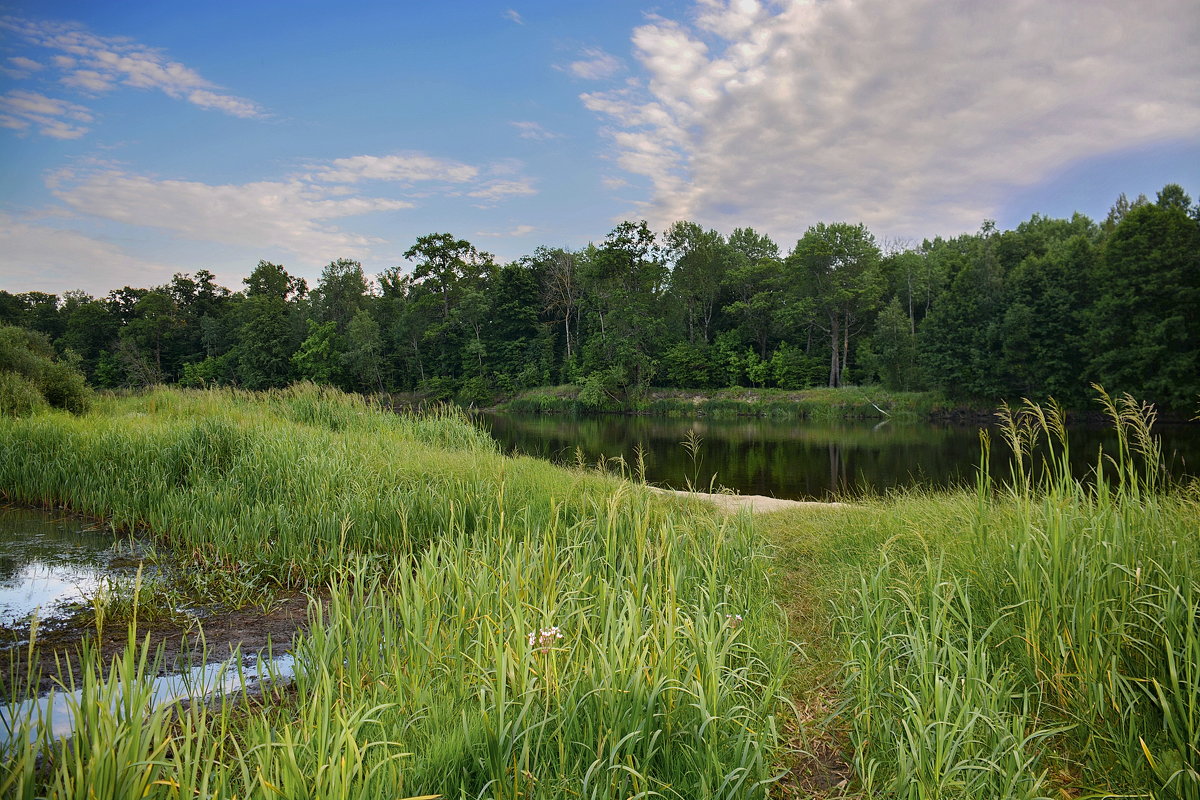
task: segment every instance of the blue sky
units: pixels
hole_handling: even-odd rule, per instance
[[[311,279],[334,257],[358,258],[370,274],[404,262],[402,254],[420,234],[447,230],[507,260],[546,245],[576,247],[600,238],[621,218],[647,218],[657,230],[682,217],[727,231],[747,225],[769,232],[787,249],[815,221],[865,221],[880,239],[912,240],[973,230],[987,217],[1007,228],[1035,213],[1103,215],[1119,192],[1152,194],[1169,180],[1200,193],[1200,7],[1190,0],[1033,5],[1015,0],[949,6],[930,0],[825,0],[821,3],[732,0],[565,2],[246,2],[235,4],[43,1],[0,4],[0,289],[58,291],[162,284],[175,272],[208,268],[234,288],[261,257]]]

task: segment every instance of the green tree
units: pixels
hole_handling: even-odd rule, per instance
[[[344,334],[353,318],[369,303],[370,285],[364,273],[360,262],[340,258],[324,267],[321,277],[316,287],[310,292],[309,297],[314,317],[319,322],[334,322],[338,333]]]
[[[380,326],[366,309],[360,309],[353,317],[347,328],[346,341],[346,349],[343,357],[346,372],[353,382],[353,388],[360,391],[385,391],[385,379],[386,367],[383,358],[383,338]]]
[[[1092,311],[1089,328],[1094,376],[1112,392],[1129,392],[1138,397],[1174,407],[1190,408],[1200,389],[1200,224],[1187,210],[1190,203],[1185,193],[1166,187],[1158,202],[1129,209],[1104,242],[1097,270],[1098,298]]]
[[[885,388],[895,391],[905,391],[915,389],[919,382],[918,376],[916,338],[911,327],[911,322],[897,298],[893,298],[877,317],[874,336],[871,343],[871,361]]]
[[[719,310],[723,284],[731,264],[731,253],[723,237],[715,230],[706,231],[694,222],[679,221],[673,224],[665,234],[666,253],[672,264],[668,295],[681,309],[686,327],[688,342],[708,344],[712,338],[715,313]]]
[[[640,390],[648,385],[655,371],[656,346],[663,330],[660,302],[665,288],[667,271],[656,240],[645,221],[637,223],[626,221],[615,227],[582,265],[581,272],[586,306],[594,325],[585,352],[586,367],[589,372],[604,372],[611,377],[605,383],[617,383],[624,390]]]
[[[326,385],[334,383],[339,374],[340,350],[336,344],[337,335],[336,323],[333,319],[321,324],[309,318],[306,322],[308,329],[308,334],[290,358],[293,373],[296,378],[307,380]]]
[[[736,322],[741,341],[755,346],[760,357],[766,359],[771,345],[782,334],[784,301],[781,264],[778,246],[766,234],[759,234],[751,228],[738,228],[732,233],[728,241],[731,263],[725,277],[725,284],[730,300],[723,310]]]
[[[841,386],[850,356],[851,338],[858,332],[877,301],[882,290],[878,268],[880,252],[871,233],[861,224],[835,223],[831,224],[819,223],[809,228],[788,257],[788,270],[795,278],[793,285],[801,289],[802,296],[796,299],[795,307],[808,309],[812,323],[829,335],[830,351],[829,387]]]
[[[296,349],[294,330],[290,317],[289,301],[304,296],[307,287],[303,280],[289,275],[282,266],[260,261],[258,267],[243,281],[247,287],[246,299],[242,305],[242,322],[238,336],[236,372],[242,384],[248,389],[262,389],[286,386],[292,379],[291,357]]]

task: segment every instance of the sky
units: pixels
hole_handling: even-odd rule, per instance
[[[0,2],[0,290],[105,293],[116,287],[164,285],[174,273],[207,269],[235,290],[261,258],[314,281],[329,261],[351,257],[370,274],[407,263],[403,253],[424,234],[449,231],[506,262],[543,246],[576,248],[601,239],[621,219],[646,219],[656,231],[684,218],[724,232],[746,225],[771,235],[786,250],[816,222],[864,222],[881,242],[903,243],[976,231],[986,218],[1010,228],[1033,215],[1103,217],[1119,193],[1153,195],[1168,182],[1200,195],[1200,5],[1193,0],[1113,1],[747,0],[419,2],[411,0],[166,3],[157,0]]]

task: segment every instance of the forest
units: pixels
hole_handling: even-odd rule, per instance
[[[480,404],[535,386],[574,383],[584,404],[636,395],[651,386],[703,390],[738,386],[783,388],[877,384],[893,390],[928,390],[960,402],[1051,397],[1076,408],[1090,403],[1092,382],[1170,408],[1190,410],[1200,392],[1200,208],[1178,184],[1168,184],[1154,198],[1120,196],[1100,224],[1078,213],[1065,220],[1035,215],[1009,231],[986,220],[977,233],[915,242],[878,240],[863,224],[816,223],[786,252],[768,236],[746,226],[726,235],[683,220],[656,234],[645,222],[621,222],[600,241],[577,250],[543,247],[506,265],[449,232],[422,236],[405,252],[407,262],[370,277],[356,260],[333,260],[313,287],[278,264],[260,261],[237,291],[218,285],[209,269],[177,274],[162,287],[113,289],[107,296],[0,291],[0,322],[40,332],[98,388],[138,387],[162,384],[269,389],[305,380],[358,392],[418,392],[427,397]]]

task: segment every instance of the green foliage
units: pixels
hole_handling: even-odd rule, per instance
[[[865,360],[879,377],[884,387],[893,391],[905,391],[917,388],[920,383],[919,368],[917,362],[916,338],[910,328],[910,321],[901,308],[897,299],[893,298],[891,302],[880,314],[876,322],[876,329]]]
[[[661,360],[662,369],[667,381],[667,385],[683,388],[708,388],[713,386],[712,369],[712,349],[709,345],[680,342],[665,351]]]
[[[308,336],[290,358],[294,374],[301,379],[323,384],[330,384],[337,373],[341,355],[336,348],[336,322],[332,320],[319,324],[312,320],[307,320]]]
[[[79,414],[88,410],[92,396],[74,358],[57,358],[49,339],[43,334],[12,326],[0,325],[0,376],[4,380],[0,385],[0,414],[21,415],[31,413],[46,405]]]
[[[13,371],[0,370],[0,415],[15,416],[25,416],[49,407],[45,397],[34,382],[23,375]]]
[[[277,393],[160,390],[102,403],[99,412],[79,421],[64,415],[0,422],[0,484],[11,498],[53,500],[105,515],[117,526],[143,524],[202,573],[205,564],[238,563],[313,590],[308,627],[293,641],[294,687],[263,683],[261,698],[247,697],[237,676],[228,675],[235,690],[201,702],[153,702],[151,680],[160,667],[134,626],[110,673],[91,648],[81,654],[80,701],[70,709],[77,734],[66,744],[41,738],[38,718],[20,719],[0,780],[4,796],[266,797],[271,796],[559,798],[574,793],[615,800],[653,791],[665,797],[767,798],[779,741],[777,699],[788,662],[781,616],[771,601],[766,545],[747,521],[678,506],[620,480],[498,454],[489,437],[452,411],[407,416],[378,412],[359,398],[303,384]]]
[[[216,285],[211,272],[179,273],[161,287],[116,289],[98,300],[80,292],[0,294],[0,321],[47,334],[60,354],[73,350],[87,379],[101,388],[140,387],[169,383],[278,388],[300,378],[363,392],[407,392],[434,386],[438,397],[467,397],[490,401],[553,382],[578,382],[590,408],[613,407],[659,384],[705,391],[745,385],[790,389],[878,381],[892,389],[934,389],[959,405],[989,405],[1001,399],[1056,397],[1077,408],[1090,406],[1084,386],[1092,380],[1143,396],[1175,412],[1190,411],[1200,379],[1200,210],[1179,185],[1170,184],[1151,201],[1121,197],[1100,226],[1080,214],[1061,220],[1036,215],[1005,232],[988,220],[973,234],[881,250],[864,225],[820,222],[808,229],[785,259],[772,239],[750,228],[737,228],[727,237],[683,219],[656,236],[645,221],[623,221],[602,240],[575,251],[545,247],[505,265],[449,232],[421,236],[406,253],[412,272],[394,266],[369,280],[358,261],[331,261],[313,291],[279,265],[260,261],[237,294]]]

